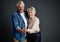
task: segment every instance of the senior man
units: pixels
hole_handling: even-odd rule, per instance
[[[26,11],[24,11],[24,9],[25,5],[23,1],[18,1],[16,5],[17,7],[17,11],[15,11],[12,15],[13,27],[13,36],[14,42],[24,42],[26,34],[25,36],[26,33],[25,30],[27,27],[28,16]]]

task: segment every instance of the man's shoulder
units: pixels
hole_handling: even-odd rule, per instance
[[[14,16],[18,14],[17,11],[15,11],[11,14]]]
[[[28,14],[26,10],[24,12],[27,17],[28,15]]]
[[[25,9],[24,12],[27,12]]]
[[[26,10],[23,11],[25,12],[23,13],[28,14]]]

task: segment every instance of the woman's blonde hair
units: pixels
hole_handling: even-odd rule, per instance
[[[34,11],[32,12],[36,13],[36,11],[35,7],[31,7],[27,9],[27,13],[29,11]]]

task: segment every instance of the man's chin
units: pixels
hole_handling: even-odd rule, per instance
[[[24,10],[19,10],[17,11],[22,12]]]
[[[24,11],[19,11],[21,13]]]

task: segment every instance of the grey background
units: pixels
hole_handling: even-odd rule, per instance
[[[59,1],[57,0],[23,0],[25,3],[25,11],[28,7],[33,6],[35,7],[37,12],[36,15],[38,17],[39,17],[41,24],[40,22],[41,34],[41,42],[60,42],[60,33],[59,29],[60,23],[59,25],[60,17],[59,19],[60,14],[58,13],[59,11]],[[12,23],[11,18],[13,17],[11,17],[13,12],[16,10],[16,2],[19,0],[1,0],[0,3],[0,7],[1,5],[0,10],[0,14],[1,12],[0,17],[0,30],[1,34],[0,32],[0,39],[1,37],[0,41],[3,42],[13,42],[12,37],[12,33],[13,35],[12,30]]]

